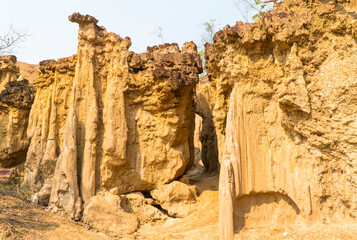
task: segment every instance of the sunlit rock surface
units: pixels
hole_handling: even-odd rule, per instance
[[[198,74],[202,71],[201,62],[196,46],[193,42],[185,43],[181,51],[177,44],[167,44],[148,48],[146,53],[136,54],[128,50],[131,44],[130,38],[122,38],[118,35],[106,32],[105,28],[96,25],[97,21],[94,17],[74,13],[68,20],[79,24],[78,51],[76,55],[68,58],[40,62],[40,76],[35,84],[37,91],[34,104],[31,111],[28,133],[31,141],[27,155],[24,185],[30,186],[36,193],[47,184],[52,184],[50,204],[64,209],[76,219],[80,219],[80,214],[88,202],[99,190],[110,191],[115,194],[149,190],[180,177],[191,167],[194,161],[193,135],[195,111],[194,88],[198,81]]]
[[[356,221],[357,213],[357,149],[356,145],[357,139],[357,26],[356,1],[344,1],[332,2],[287,0],[275,5],[273,11],[263,14],[254,24],[245,24],[238,22],[234,27],[227,26],[215,34],[214,43],[206,46],[206,69],[216,91],[216,100],[213,112],[218,141],[219,157],[221,164],[221,203],[233,203],[235,232],[245,226],[254,226],[270,224],[284,226],[301,220],[322,223]],[[231,229],[223,229],[233,216],[232,207],[221,205],[222,234],[229,236]],[[233,201],[227,200],[232,195]]]

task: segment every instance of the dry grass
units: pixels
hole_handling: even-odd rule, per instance
[[[20,188],[19,184],[13,184],[14,181],[9,182],[11,183],[0,184],[0,240],[5,240],[25,239],[29,232],[29,231],[26,227],[22,226],[22,221],[17,218],[17,212],[22,211],[23,206],[28,203],[24,200],[26,196]]]
[[[29,199],[30,193],[27,189],[23,188],[21,188],[21,185],[23,181],[23,166],[22,166],[12,169],[13,173],[11,177],[9,182],[5,183],[0,183],[0,196],[10,196],[24,200]]]

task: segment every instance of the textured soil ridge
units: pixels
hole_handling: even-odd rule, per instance
[[[42,61],[37,67],[18,62],[15,56],[0,56],[0,167],[9,168],[25,162],[23,189],[33,203],[49,206],[47,210],[66,216],[104,233],[86,231],[82,226],[54,219],[52,215],[41,217],[44,211],[27,205],[23,212],[29,212],[42,221],[38,225],[25,214],[18,215],[19,200],[5,196],[0,207],[0,239],[13,234],[16,226],[24,233],[18,237],[38,238],[46,230],[45,239],[62,239],[66,227],[73,230],[69,237],[93,239],[117,237],[123,239],[290,239],[352,239],[356,232],[357,196],[357,1],[310,1],[286,0],[275,4],[272,11],[263,14],[252,24],[237,22],[235,26],[227,26],[215,34],[213,43],[205,46],[205,66],[207,77],[198,79],[203,67],[194,42],[185,43],[181,50],[177,44],[166,44],[147,48],[147,52],[139,54],[129,51],[131,40],[106,31],[93,16],[74,13],[68,19],[79,25],[77,53],[71,57]]]
[[[34,82],[37,91],[34,103],[31,110],[27,134],[30,139],[30,146],[27,154],[24,186],[30,187],[34,193],[34,198],[43,204],[48,204],[66,211],[75,219],[80,219],[83,210],[88,204],[93,196],[100,191],[109,191],[115,195],[137,191],[150,191],[156,187],[181,177],[194,163],[193,144],[194,116],[195,103],[193,100],[194,88],[198,81],[198,74],[202,71],[201,62],[196,46],[193,42],[187,43],[180,50],[177,44],[167,44],[150,48],[146,53],[138,54],[128,51],[132,41],[127,37],[123,39],[118,35],[106,32],[105,28],[96,25],[97,20],[91,16],[74,13],[68,20],[79,24],[79,34],[78,53],[72,57],[56,60],[48,60],[40,62],[40,74],[38,80]]]
[[[29,143],[26,132],[28,125],[29,114],[34,98],[34,89],[27,79],[23,79],[20,75],[19,68],[16,66],[17,60],[15,56],[10,55],[8,56],[0,56],[0,168],[8,168],[13,167],[24,162],[26,158],[26,153],[29,146]]]
[[[245,226],[255,226],[269,223],[284,226],[297,222],[321,223],[354,222],[357,216],[357,175],[356,148],[357,134],[356,116],[357,70],[357,26],[356,1],[341,2],[325,1],[301,1],[287,0],[274,6],[274,10],[263,14],[254,24],[244,24],[239,22],[233,27],[227,26],[215,34],[214,43],[206,46],[206,67],[209,78],[216,91],[216,102],[213,112],[218,141],[219,156],[221,167],[220,198],[221,234],[231,239],[234,232]]]

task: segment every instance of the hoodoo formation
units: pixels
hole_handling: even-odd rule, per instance
[[[198,75],[202,70],[200,57],[197,53],[196,45],[192,42],[184,44],[181,52],[177,44],[167,44],[156,47],[148,48],[146,53],[138,54],[128,51],[131,42],[128,37],[124,39],[113,33],[107,33],[105,29],[96,25],[97,21],[94,17],[74,13],[68,20],[79,24],[79,41],[77,54],[68,58],[40,62],[40,78],[34,83],[37,90],[29,121],[28,134],[30,145],[26,160],[24,185],[29,186],[35,191],[40,202],[47,203],[62,208],[71,213],[73,218],[79,219],[83,209],[98,191],[111,191],[114,195],[137,191],[150,191],[156,187],[182,176],[194,163],[193,140],[195,105],[193,100],[194,88],[198,81]]]
[[[311,226],[315,224],[356,224],[357,217],[357,1],[315,1],[285,0],[274,4],[274,9],[261,15],[254,23],[237,22],[235,26],[227,26],[215,34],[213,43],[205,46],[205,66],[207,76],[198,80],[203,66],[194,42],[185,43],[180,51],[178,44],[166,44],[147,48],[147,52],[138,54],[129,50],[131,40],[109,32],[97,25],[98,20],[91,16],[75,13],[68,17],[70,21],[79,25],[77,54],[70,57],[40,62],[38,78],[33,66],[23,73],[37,78],[29,81],[20,76],[15,56],[0,56],[0,167],[9,168],[25,162],[23,187],[30,190],[32,202],[48,206],[54,212],[61,212],[100,231],[114,236],[131,235],[132,239],[213,239],[232,240],[246,228],[286,229],[290,226]],[[203,165],[190,170],[195,163],[195,146]],[[169,235],[178,229],[184,235]],[[200,124],[195,133],[195,117]],[[215,172],[219,172],[219,194],[217,190],[218,177]]]
[[[26,158],[26,154],[29,144],[26,132],[28,124],[28,119],[31,106],[34,99],[34,90],[33,88],[26,79],[19,79],[19,68],[15,65],[17,60],[15,56],[0,56],[0,167],[3,168],[13,167],[24,162]]]
[[[357,33],[356,2],[350,1],[336,4],[332,2],[284,0],[274,6],[274,10],[263,14],[254,24],[244,24],[239,22],[233,27],[227,26],[215,34],[214,43],[206,46],[206,68],[210,79],[217,92],[213,116],[217,132],[221,168],[220,179],[220,221],[221,239],[232,239],[233,231],[238,231],[244,226],[258,227],[266,225],[283,227],[296,222],[323,223],[354,222],[357,216],[357,176],[356,172],[357,112]]]

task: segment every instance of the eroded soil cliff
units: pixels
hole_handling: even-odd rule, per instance
[[[214,119],[217,132],[221,168],[222,192],[220,189],[221,198],[233,204],[234,214],[222,205],[221,210],[227,221],[233,217],[236,232],[244,226],[263,226],[268,223],[285,226],[295,222],[356,222],[357,206],[356,150],[357,132],[356,118],[357,68],[357,25],[356,2],[310,1],[286,0],[274,6],[274,10],[263,14],[254,24],[245,24],[238,22],[234,27],[226,26],[223,30],[216,33],[213,44],[206,46],[206,68],[210,79],[217,92],[214,110]],[[234,200],[228,200],[231,194]]]
[[[50,206],[48,210],[85,222],[87,227],[99,230],[104,234],[84,230],[82,226],[51,216],[43,217],[46,213],[10,197],[1,197],[0,212],[0,229],[6,236],[52,239],[72,238],[107,239],[117,236],[121,239],[218,239],[218,232],[222,239],[305,239],[352,239],[357,231],[355,223],[357,216],[357,106],[357,1],[308,1],[286,0],[276,4],[273,11],[264,14],[253,24],[239,23],[216,33],[213,44],[206,45],[206,65],[209,81],[202,81],[194,93],[199,74],[202,70],[200,58],[194,42],[186,43],[180,50],[177,44],[167,44],[148,48],[145,53],[137,54],[129,51],[130,37],[123,38],[100,27],[94,17],[74,13],[68,20],[79,24],[78,52],[69,58],[41,61],[39,77],[34,75],[36,65],[23,75],[33,76],[36,95],[32,106],[34,91],[27,80],[18,81],[19,70],[14,57],[0,58],[0,165],[8,167],[21,162],[26,157],[24,186],[31,188],[31,202]],[[199,168],[182,178],[194,163],[194,133],[195,112],[201,117],[201,132],[202,160],[208,173],[213,173],[220,168],[220,190],[218,195],[216,175],[203,175]],[[20,217],[18,210],[20,205],[27,206]],[[19,235],[12,235],[15,229],[22,231]]]
[[[34,99],[34,90],[27,79],[18,80],[19,69],[16,65],[16,56],[0,56],[0,168],[9,167],[13,167],[24,162],[26,158],[26,154],[29,144],[26,132],[28,125],[29,112]]]
[[[116,195],[137,191],[148,191],[182,176],[192,165],[194,161],[193,136],[195,111],[194,88],[198,81],[198,74],[202,71],[201,62],[196,46],[193,42],[187,43],[180,50],[177,44],[167,44],[148,48],[146,53],[138,54],[128,51],[131,44],[130,38],[122,38],[118,35],[106,32],[105,28],[96,25],[97,21],[94,17],[74,13],[68,20],[79,24],[79,41],[77,54],[68,58],[40,62],[40,76],[34,84],[37,90],[29,121],[28,133],[30,144],[26,162],[24,186],[29,186],[34,192],[33,199],[42,204],[49,204],[69,212],[74,219],[80,219],[83,210],[89,203],[92,197],[100,191],[108,191]]]

